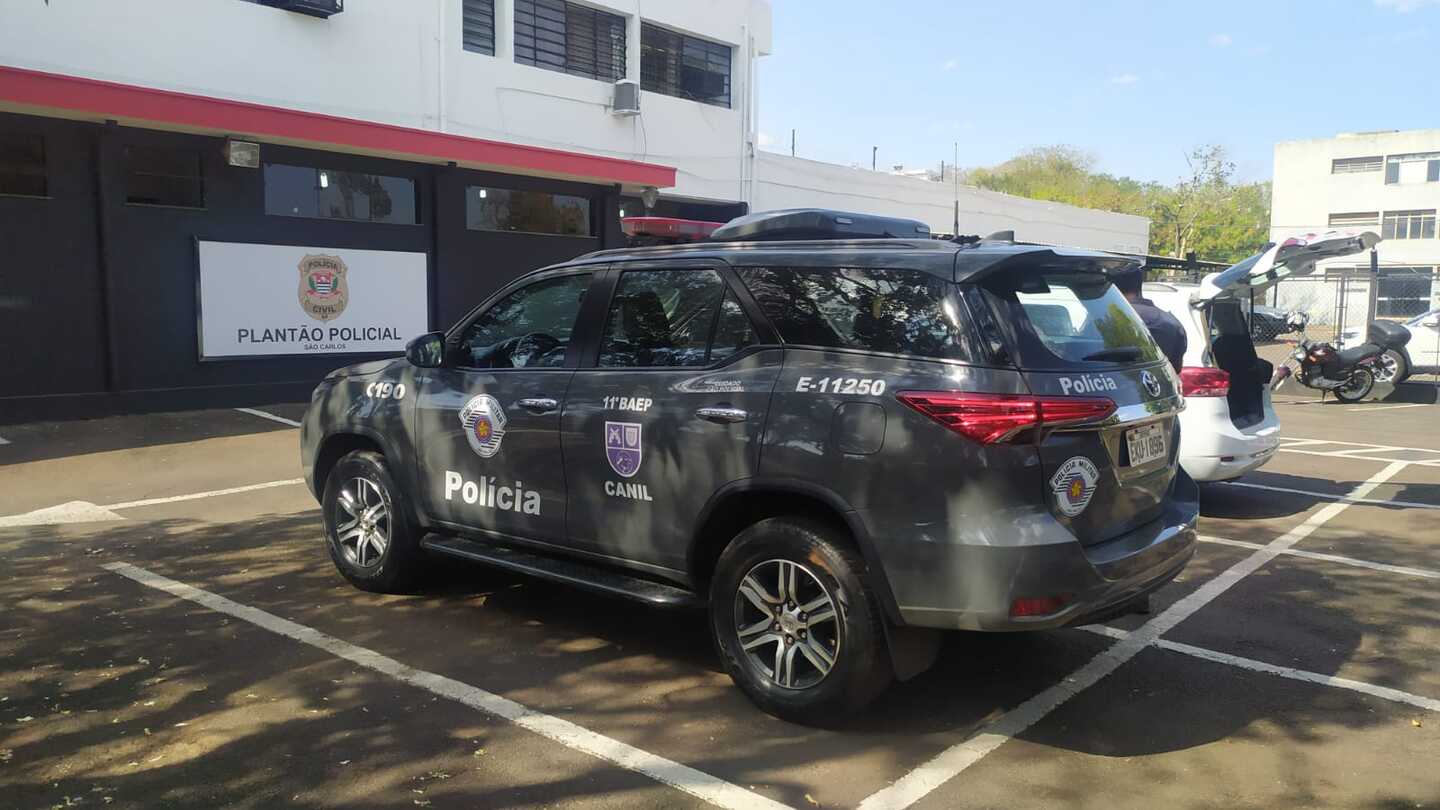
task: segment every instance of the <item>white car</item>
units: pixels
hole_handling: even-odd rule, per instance
[[[1401,349],[1388,349],[1382,357],[1381,371],[1375,376],[1378,382],[1401,382],[1414,373],[1440,373],[1440,307],[1417,316],[1401,324],[1410,334],[1410,341]],[[1369,338],[1358,329],[1347,329],[1342,334],[1336,348],[1345,348],[1365,343]]]
[[[1221,481],[1235,479],[1267,463],[1279,446],[1280,424],[1271,399],[1270,388],[1273,365],[1258,358],[1247,318],[1250,298],[1283,279],[1311,273],[1319,260],[1360,252],[1378,240],[1373,234],[1334,232],[1286,240],[1219,273],[1208,275],[1198,284],[1146,283],[1142,293],[1158,307],[1175,316],[1186,329],[1188,345],[1179,377],[1187,408],[1181,413],[1180,464],[1196,481]]]

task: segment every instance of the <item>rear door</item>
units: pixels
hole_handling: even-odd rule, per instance
[[[1037,439],[1045,472],[1045,494],[1053,514],[1084,543],[1101,542],[1128,531],[1158,517],[1175,475],[1179,434],[1177,417],[1182,402],[1174,375],[1140,319],[1104,273],[1083,263],[1052,263],[1042,267],[1022,266],[985,280],[982,294],[997,311],[1024,378],[1034,395],[1104,399],[1115,403],[1116,413],[1102,423],[1070,428],[1043,429]]]
[[[685,571],[688,547],[707,501],[726,484],[755,476],[772,390],[783,362],[783,351],[773,342],[763,345],[723,263],[675,260],[662,263],[631,264],[616,270],[597,352],[573,375],[561,424],[565,474],[569,484],[569,543],[576,548],[671,572]]]

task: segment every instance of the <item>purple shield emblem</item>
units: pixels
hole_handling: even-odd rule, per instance
[[[642,459],[642,448],[641,441],[642,425],[637,423],[613,422],[606,421],[605,426],[605,444],[607,459],[614,472],[623,477],[628,478],[634,476],[639,470]]]

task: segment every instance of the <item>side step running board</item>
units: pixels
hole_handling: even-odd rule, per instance
[[[677,586],[658,582],[574,560],[547,556],[487,543],[435,534],[426,534],[421,541],[421,547],[428,551],[494,566],[536,577],[575,586],[599,593],[637,601],[654,606],[673,608],[703,607],[704,601],[694,592]]]

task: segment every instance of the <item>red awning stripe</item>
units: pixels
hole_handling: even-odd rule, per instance
[[[281,139],[317,145],[396,154],[434,161],[454,161],[459,164],[566,177],[595,182],[673,187],[677,171],[673,167],[469,137],[256,104],[16,68],[0,66],[0,104],[84,113],[100,117],[175,126],[259,139]]]

